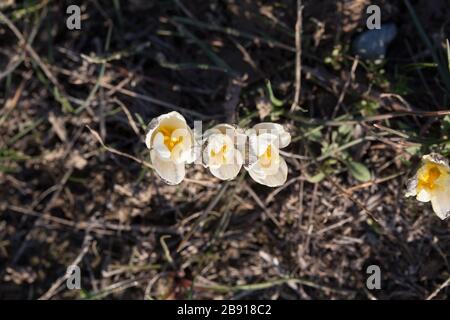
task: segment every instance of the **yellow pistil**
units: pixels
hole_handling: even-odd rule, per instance
[[[428,191],[433,190],[438,186],[436,182],[442,174],[445,174],[445,170],[440,165],[433,163],[426,163],[423,168],[419,171],[418,177],[418,181],[417,190],[419,192],[424,189]]]
[[[164,143],[169,150],[170,151],[172,151],[175,146],[183,141],[183,137],[182,136],[176,137],[172,137],[173,132],[177,129],[176,128],[165,126],[167,127],[160,127],[159,130],[163,135],[164,137]]]
[[[272,148],[270,144],[269,144],[264,153],[259,157],[261,166],[265,167],[269,167],[271,163],[272,157]]]

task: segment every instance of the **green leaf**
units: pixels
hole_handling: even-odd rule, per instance
[[[406,147],[406,151],[410,154],[414,155],[418,154],[420,150],[420,146],[418,145],[414,145],[412,146],[411,146],[407,148]]]
[[[320,172],[315,175],[311,177],[307,177],[307,181],[311,183],[317,183],[321,181],[325,178],[325,174],[322,172]]]
[[[448,68],[449,74],[450,72],[450,48],[449,41],[448,39],[446,40],[447,52]]]
[[[281,100],[277,99],[274,95],[271,85],[270,80],[266,80],[266,85],[269,96],[269,98],[272,104],[277,107],[280,107],[285,103]]]
[[[61,95],[58,89],[59,88],[54,87],[53,89],[54,98],[60,103],[62,107],[64,112],[68,112],[70,113],[74,111],[74,109],[70,103],[68,99]]]
[[[347,164],[349,170],[353,177],[358,180],[362,182],[366,182],[370,180],[371,178],[371,174],[367,167],[363,164],[355,161],[350,160]]]
[[[147,130],[147,126],[144,121],[142,117],[138,113],[134,113],[134,114],[137,119],[139,123],[139,124],[145,133]]]

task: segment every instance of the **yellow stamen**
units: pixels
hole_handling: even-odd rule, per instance
[[[172,127],[167,126],[163,126],[159,128],[159,132],[163,133],[164,139],[164,143],[169,150],[170,151],[172,151],[175,146],[183,141],[183,136],[176,137],[172,137],[173,132],[177,129]]]
[[[437,164],[433,163],[428,163],[424,165],[424,167],[420,170],[419,170],[417,190],[419,192],[424,189],[429,191],[434,189],[439,186],[436,183],[436,182],[442,174],[445,174],[445,171],[440,168],[441,166]]]
[[[223,144],[221,148],[218,152],[215,152],[212,148],[211,151],[211,157],[215,158],[219,156],[221,157],[222,163],[226,161],[226,157],[225,155],[228,149],[228,148],[227,144]]]

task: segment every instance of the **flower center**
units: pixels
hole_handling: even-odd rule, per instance
[[[228,149],[228,148],[227,144],[223,144],[221,148],[218,152],[215,152],[212,148],[211,151],[211,157],[215,158],[220,157],[222,161],[222,163],[225,162],[226,158],[226,156],[225,155]]]
[[[160,127],[159,130],[163,135],[164,137],[164,143],[169,150],[170,151],[172,151],[175,146],[183,141],[183,136],[176,137],[172,137],[173,132],[177,129],[175,128],[170,127],[164,126],[166,127]]]
[[[421,190],[421,189],[432,190],[436,187],[436,180],[441,176],[441,172],[438,166],[436,165],[430,164],[432,165],[427,165],[427,166],[423,172],[419,174],[418,179],[418,189]]]
[[[265,167],[269,167],[271,163],[272,157],[272,148],[270,144],[269,144],[264,153],[259,157],[261,166]]]

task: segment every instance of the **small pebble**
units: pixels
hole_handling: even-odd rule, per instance
[[[364,59],[371,60],[384,59],[388,45],[393,41],[397,34],[397,26],[393,23],[381,25],[381,29],[368,30],[358,35],[353,44],[353,49],[354,53],[358,55]]]

